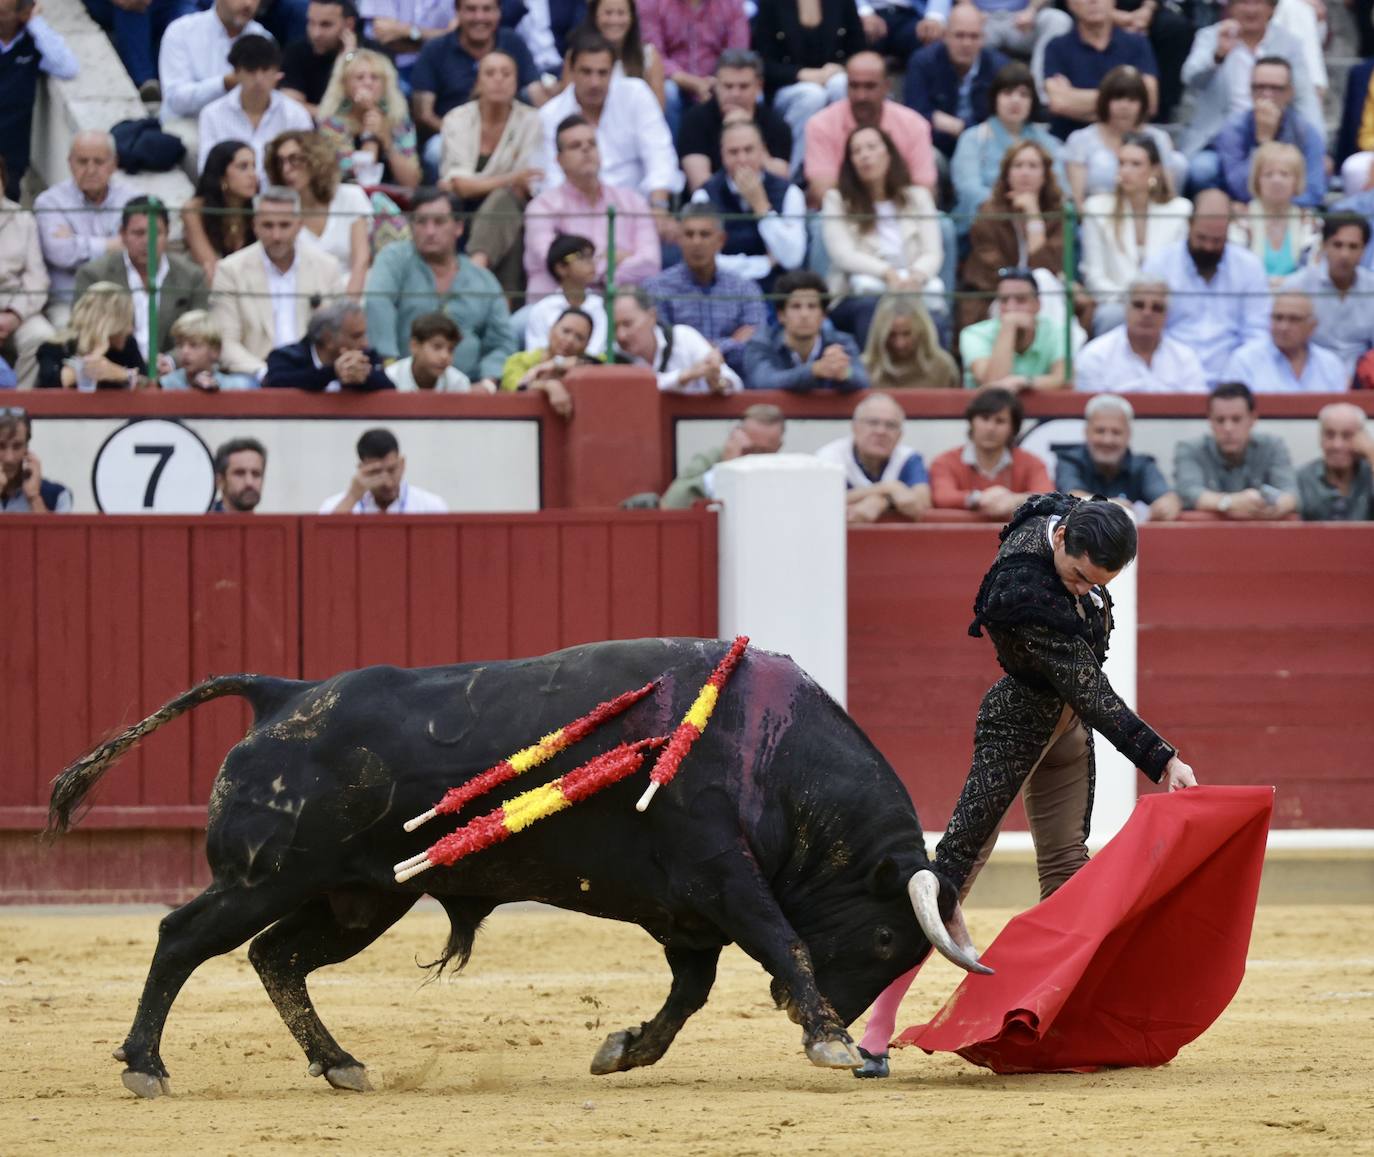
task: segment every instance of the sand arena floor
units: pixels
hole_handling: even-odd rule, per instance
[[[1374,909],[1367,907],[1261,907],[1247,979],[1224,1018],[1168,1067],[1087,1075],[999,1077],[952,1057],[899,1052],[888,1082],[862,1082],[808,1065],[800,1051],[799,1030],[771,1006],[762,969],[735,949],[727,950],[711,1001],[657,1066],[607,1078],[588,1075],[589,1060],[608,1031],[640,1022],[659,1007],[668,971],[655,944],[637,928],[539,909],[498,911],[480,936],[470,969],[454,981],[421,987],[414,961],[436,955],[446,923],[438,910],[413,912],[375,946],[348,964],[316,974],[311,987],[323,1017],[343,1045],[368,1064],[378,1093],[338,1093],[306,1075],[304,1058],[271,1007],[242,949],[200,968],[173,1009],[162,1048],[176,1095],[139,1103],[121,1087],[111,1051],[126,1033],[154,943],[157,911],[0,910],[0,974],[5,1078],[0,1091],[0,1153],[292,1154],[609,1153],[616,1150],[653,1154],[900,1153],[1374,1153]],[[899,1026],[928,1019],[957,983],[956,970],[937,959],[907,999]],[[970,921],[975,938],[986,943],[1010,913],[973,909]]]

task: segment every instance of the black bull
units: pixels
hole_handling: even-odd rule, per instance
[[[170,1088],[158,1047],[168,1011],[187,978],[204,961],[253,939],[248,954],[270,997],[317,1074],[337,1087],[367,1088],[364,1066],[338,1045],[312,1008],[305,981],[314,969],[346,960],[371,944],[428,892],[446,909],[452,928],[439,964],[466,962],[481,921],[500,903],[532,900],[640,925],[662,944],[673,976],[665,1005],[650,1021],[607,1038],[591,1066],[598,1074],[653,1064],[710,993],[721,947],[734,941],[772,975],[774,996],[802,1026],[807,1053],[816,1064],[845,1068],[860,1063],[845,1028],[894,979],[922,959],[931,942],[966,967],[978,968],[948,883],[930,873],[917,814],[893,770],[846,713],[788,658],[750,649],[677,776],[642,815],[633,807],[648,778],[641,773],[454,865],[397,885],[392,868],[456,826],[449,816],[408,835],[401,826],[453,787],[617,694],[664,676],[653,693],[542,768],[469,805],[457,818],[461,823],[623,741],[670,733],[726,649],[716,640],[652,639],[587,645],[534,659],[411,670],[375,666],[314,683],[242,674],[208,679],[75,763],[54,781],[49,830],[66,831],[80,802],[113,762],[144,735],[201,703],[226,695],[242,696],[253,706],[255,721],[224,762],[209,798],[206,853],[215,878],[203,894],[166,916],[131,1031],[116,1057],[128,1063],[123,1082],[142,1096]]]

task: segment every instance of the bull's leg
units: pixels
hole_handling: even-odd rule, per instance
[[[229,952],[298,905],[303,897],[297,888],[211,886],[201,895],[167,915],[160,923],[158,942],[130,1032],[114,1056],[128,1064],[121,1081],[138,1096],[151,1098],[170,1091],[169,1074],[160,1057],[160,1039],[171,1007],[184,983],[198,966],[214,956]]]
[[[345,908],[323,896],[314,898],[258,936],[249,947],[249,957],[281,1017],[305,1053],[313,1076],[324,1075],[332,1087],[366,1092],[371,1088],[364,1065],[340,1047],[318,1016],[307,990],[306,979],[313,970],[344,961],[364,950],[413,907],[420,896],[410,893],[373,892],[349,897]]]
[[[598,1051],[591,1064],[591,1072],[598,1075],[651,1065],[662,1057],[687,1019],[704,1005],[715,979],[721,947],[693,948],[667,945],[664,952],[672,971],[672,983],[665,1004],[651,1020],[633,1028],[610,1034]]]

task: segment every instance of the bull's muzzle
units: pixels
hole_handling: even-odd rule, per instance
[[[933,872],[926,868],[913,874],[908,884],[908,892],[920,927],[931,945],[947,959],[966,971],[989,975],[994,974],[992,969],[980,963],[978,952],[972,943],[960,908],[957,902],[947,925],[941,918],[939,911],[939,882]]]

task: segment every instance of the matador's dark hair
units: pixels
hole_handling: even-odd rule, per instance
[[[1112,573],[1121,570],[1136,557],[1138,543],[1135,522],[1123,507],[1104,498],[1096,497],[1077,503],[1064,518],[1064,548],[1069,555],[1076,557],[1086,556],[1096,566]]]

